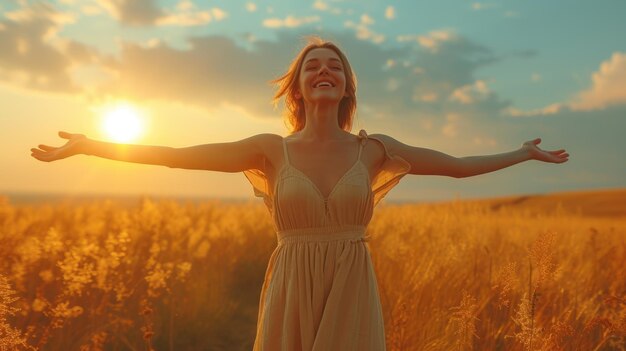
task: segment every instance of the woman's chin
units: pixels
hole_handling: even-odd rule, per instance
[[[306,100],[311,103],[339,104],[341,102],[342,98],[342,96],[338,96],[329,94],[316,94],[308,98]]]

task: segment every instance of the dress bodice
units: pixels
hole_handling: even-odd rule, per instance
[[[255,169],[243,172],[252,185],[256,196],[263,197],[266,205],[273,218],[276,231],[281,231],[306,228],[341,227],[350,226],[367,226],[372,216],[374,207],[399,181],[410,169],[409,163],[401,157],[389,153],[384,143],[378,138],[368,136],[364,129],[358,133],[359,148],[357,160],[353,164],[340,178],[327,196],[324,196],[316,184],[304,173],[291,164],[285,139],[282,140],[284,162],[282,167],[278,170],[273,189],[269,189],[268,181],[264,171]],[[367,168],[361,159],[363,147],[371,139],[381,143],[385,152],[385,160],[377,174],[371,179]]]

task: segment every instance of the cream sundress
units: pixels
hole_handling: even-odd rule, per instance
[[[315,184],[303,173],[290,164],[287,146],[283,138],[284,165],[277,173],[274,189],[270,190],[264,172],[256,169],[243,171],[252,185],[255,195],[263,198],[271,214],[277,235],[278,243],[269,260],[260,296],[257,330],[253,351],[381,351],[386,349],[384,322],[376,278],[371,259],[366,231],[376,205],[410,170],[409,162],[398,156],[390,154],[381,140],[367,135],[364,129],[358,133],[359,149],[356,162],[339,180],[328,197],[324,198]],[[369,173],[361,159],[361,152],[368,139],[376,140],[384,146],[386,159],[377,175],[370,181]]]

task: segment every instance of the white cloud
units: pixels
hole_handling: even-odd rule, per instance
[[[193,7],[194,9],[194,5],[191,1],[187,0],[182,0],[184,1],[180,1],[176,6],[176,8],[180,11],[187,11],[192,9]]]
[[[316,0],[313,5],[314,8],[321,11],[325,11],[329,9],[329,4],[321,0]]]
[[[449,98],[449,100],[459,102],[463,104],[470,104],[485,98],[490,92],[484,80],[477,80],[472,84],[466,85],[456,89],[452,93]]]
[[[376,22],[367,14],[363,14],[361,17],[361,23],[366,26],[369,25],[373,24]]]
[[[204,12],[190,13],[184,13],[174,14],[159,18],[156,22],[156,24],[161,25],[170,25],[189,26],[200,25],[205,24],[209,22],[213,19],[209,11],[202,11]]]
[[[313,3],[312,7],[317,10],[322,11],[330,12],[331,14],[338,15],[342,13],[342,9],[334,7],[331,7],[328,3],[328,2],[321,0],[317,0]]]
[[[389,20],[395,19],[395,10],[393,6],[388,6],[385,11],[385,18]]]
[[[356,38],[363,40],[370,40],[377,44],[381,43],[385,40],[385,36],[370,29],[368,26],[376,22],[368,15],[364,13],[361,17],[359,24],[349,20],[344,23],[344,27],[356,30]]]
[[[222,10],[218,8],[214,8],[206,11],[190,11],[190,8],[185,8],[185,10],[158,18],[156,21],[156,25],[166,25],[189,26],[194,26],[206,24],[214,20],[219,21],[226,17],[226,13]]]
[[[472,4],[472,9],[475,10],[481,10],[493,7],[496,5],[492,3],[485,3],[475,2],[473,3]]]
[[[592,86],[587,90],[580,92],[570,104],[572,110],[582,110],[603,109],[610,105],[626,103],[626,53],[615,52],[608,61],[604,61],[600,66],[598,71],[594,72],[592,76]]]
[[[608,60],[601,63],[598,71],[592,73],[592,85],[588,89],[575,94],[574,98],[566,102],[559,102],[551,104],[545,107],[528,111],[524,111],[513,107],[507,108],[503,112],[512,116],[525,116],[548,115],[559,113],[564,109],[569,109],[575,111],[601,110],[613,105],[626,104],[626,53],[616,52]]]
[[[160,18],[166,14],[159,8],[154,0],[96,0],[98,4],[108,12],[115,19],[127,25],[142,26],[152,25]]]
[[[263,20],[263,26],[270,28],[277,28],[286,27],[291,28],[298,27],[305,24],[312,23],[320,21],[320,16],[315,16],[301,17],[299,18],[288,15],[285,19],[275,18],[271,18]]]
[[[212,21],[219,21],[223,19],[227,16],[226,12],[219,8],[205,9],[199,10],[193,2],[189,0],[181,0],[175,5],[173,9],[163,9],[158,7],[156,0],[96,0],[99,6],[104,9],[115,19],[127,25],[140,26],[164,25],[185,26],[194,26],[203,25]],[[91,8],[88,11],[96,14],[95,9]]]
[[[433,52],[437,52],[440,45],[444,42],[456,40],[457,36],[451,29],[443,29],[443,30],[430,31],[427,35],[401,35],[397,36],[396,40],[401,43],[404,42],[413,41],[417,42],[421,46]]]
[[[514,107],[510,107],[503,110],[504,113],[515,117],[532,116],[557,114],[562,110],[565,105],[559,103],[555,103],[550,105],[543,108],[526,111],[518,109]]]
[[[210,10],[212,14],[217,21],[219,21],[227,17],[227,13],[219,8],[214,8]]]
[[[255,3],[249,2],[247,3],[246,4],[246,10],[249,12],[255,12],[257,9],[257,7]]]
[[[143,47],[148,48],[154,48],[164,44],[164,43],[161,39],[157,38],[151,38],[143,44]]]
[[[536,73],[532,73],[531,77],[531,81],[536,82],[537,82],[541,81],[542,77],[540,74]]]
[[[437,93],[427,93],[417,97],[418,100],[419,98],[419,101],[426,102],[433,102],[437,101],[439,97]]]
[[[31,6],[26,7],[4,13],[4,17],[5,17],[15,22],[21,22],[34,21],[44,15],[48,20],[57,25],[62,25],[74,23],[76,20],[76,16],[70,13],[64,12],[60,12],[51,6],[44,3],[36,3]]]
[[[93,50],[83,44],[58,36],[64,25],[75,21],[75,15],[59,11],[52,5],[45,3],[26,4],[19,9],[5,13],[6,20],[0,19],[0,48],[0,80],[19,86],[35,90],[60,92],[65,93],[78,91],[79,87],[72,80],[69,71],[72,67],[92,61],[95,57]]]

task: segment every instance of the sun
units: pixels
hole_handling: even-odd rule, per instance
[[[126,103],[119,103],[105,110],[103,114],[102,125],[102,129],[109,138],[114,141],[124,143],[135,141],[144,133],[144,125],[142,115],[136,107]]]

